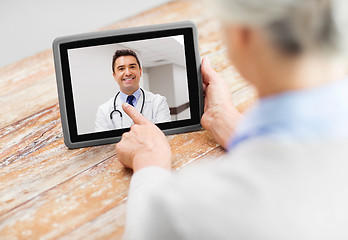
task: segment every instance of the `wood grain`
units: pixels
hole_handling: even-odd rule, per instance
[[[57,239],[120,239],[123,233],[125,210],[129,182],[132,172],[122,167],[118,161],[114,149],[114,145],[109,145],[71,150],[64,145],[61,127],[52,54],[51,50],[47,50],[0,69],[0,220],[0,239]],[[239,75],[228,61],[219,22],[210,15],[208,9],[199,1],[174,1],[125,20],[106,27],[100,30],[113,29],[186,20],[191,20],[197,24],[199,35],[199,48],[202,56],[209,56],[214,68],[228,81],[235,103],[240,111],[244,111],[254,102],[255,92]],[[224,155],[224,151],[214,140],[209,132],[203,131],[167,136],[173,152],[172,165],[175,172],[189,164],[209,159],[217,159]]]

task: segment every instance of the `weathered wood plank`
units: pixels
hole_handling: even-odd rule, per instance
[[[86,223],[75,229],[71,232],[63,236],[62,239],[121,239],[123,232],[124,228],[125,214],[125,204],[124,202],[113,208],[105,213]],[[199,157],[197,162],[204,161],[209,161],[213,163],[217,162],[225,153],[223,149],[218,147],[208,152],[204,155]],[[178,170],[186,166],[186,165],[176,169]],[[104,231],[100,231],[101,228]]]
[[[96,164],[88,169],[57,185],[24,202],[7,212],[0,215],[0,235],[6,237],[14,236],[20,238],[56,238],[66,234],[94,219],[125,201],[130,177],[131,171],[123,168],[117,160],[117,156],[113,155],[105,160]],[[212,152],[218,155],[223,155],[223,150],[218,147],[207,131],[201,131],[197,133],[181,134],[170,137],[170,142],[173,153],[173,169],[179,169],[194,160],[202,158],[208,153]],[[26,189],[30,195],[31,190],[25,186],[20,186],[21,190]],[[65,170],[54,173],[57,177]],[[36,180],[48,179],[47,175],[45,178],[40,177]],[[192,146],[196,149],[199,151],[193,151]],[[211,148],[207,151],[207,145]],[[33,184],[31,182],[28,187]]]
[[[80,240],[85,240],[92,239],[90,240],[103,239],[122,239],[122,235],[124,231],[125,214],[126,206],[125,202],[120,204],[101,215],[68,233],[61,237],[61,240],[68,240],[72,239],[77,240],[82,239]],[[101,228],[104,231],[100,231]]]
[[[0,113],[1,119],[0,124],[0,128],[22,119],[28,116],[36,113],[44,109],[57,103],[57,94],[52,55],[51,50],[46,50],[46,51],[21,61],[19,65],[14,64],[0,69]]]

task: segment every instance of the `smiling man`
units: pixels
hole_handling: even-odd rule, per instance
[[[171,121],[170,111],[165,97],[158,94],[154,94],[139,87],[139,85],[142,74],[142,68],[138,56],[133,50],[127,49],[116,50],[113,56],[112,65],[113,76],[119,86],[120,90],[111,98],[106,102],[99,106],[96,117],[95,126],[95,131],[97,132],[130,127],[133,123],[132,119],[123,111],[122,106],[123,103],[127,103],[133,106],[143,115],[149,120],[154,123],[159,123]]]

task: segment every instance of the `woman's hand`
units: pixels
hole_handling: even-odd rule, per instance
[[[169,144],[162,131],[143,116],[133,107],[128,104],[123,104],[123,109],[128,116],[134,121],[134,124],[129,132],[123,134],[120,142],[116,144],[116,151],[119,160],[123,165],[136,171],[147,166],[158,166],[167,169],[171,169],[171,152]],[[224,81],[214,70],[210,65],[208,60],[204,58],[201,67],[205,97],[205,107],[201,122],[204,127],[212,133],[217,142],[226,148],[229,141],[233,135],[235,126],[243,116],[238,112],[233,103],[231,94],[227,85]]]
[[[168,142],[165,136],[161,130],[142,115],[133,107],[130,105],[125,103],[122,107],[126,114],[133,120],[134,124],[129,132],[124,133],[120,142],[116,144],[116,151],[119,160],[125,167],[132,168],[134,172],[142,168],[150,166],[158,166],[167,169],[171,169],[171,150]]]
[[[216,141],[226,149],[229,142],[233,135],[236,124],[240,121],[243,117],[234,106],[231,93],[228,86],[225,82],[217,73],[211,66],[209,60],[205,57],[202,62],[201,69],[203,81],[203,88],[205,96],[204,101],[205,102],[204,113],[201,120],[201,123],[203,127],[212,133]]]

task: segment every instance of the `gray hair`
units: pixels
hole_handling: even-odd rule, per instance
[[[212,5],[218,12],[224,21],[237,23],[248,26],[260,27],[265,30],[273,43],[284,52],[290,54],[296,54],[306,52],[314,52],[322,54],[330,54],[335,55],[343,53],[347,58],[348,38],[348,34],[347,30],[348,22],[348,0],[215,0],[211,0]]]

